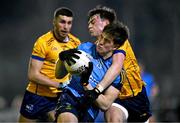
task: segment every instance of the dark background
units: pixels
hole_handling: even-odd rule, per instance
[[[154,74],[155,80],[160,88],[160,92],[156,101],[157,109],[160,121],[179,121],[177,114],[178,114],[178,109],[180,93],[179,89],[180,87],[180,73],[179,69],[180,57],[180,4],[180,0],[90,0],[24,0],[1,0],[0,7],[0,96],[7,100],[7,108],[10,107],[12,100],[18,95],[23,95],[28,81],[27,76],[28,61],[32,50],[33,45],[37,38],[51,29],[52,29],[52,22],[54,10],[59,7],[65,6],[73,10],[75,15],[73,24],[72,33],[78,37],[82,41],[88,41],[93,40],[88,33],[87,26],[87,14],[89,10],[100,4],[113,8],[117,13],[118,18],[126,24],[130,29],[130,40],[137,58],[144,61],[148,71]]]

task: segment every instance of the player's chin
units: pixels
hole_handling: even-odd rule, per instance
[[[64,38],[66,38],[68,35],[68,33],[61,33],[60,36]]]
[[[62,31],[59,32],[59,33],[62,37],[66,37],[67,36],[69,32],[67,31],[68,32]]]
[[[97,46],[96,47],[96,51],[100,54],[103,52],[101,47]]]

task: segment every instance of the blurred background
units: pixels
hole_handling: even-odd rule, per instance
[[[179,68],[180,59],[180,0],[93,0],[89,1],[85,0],[18,0],[2,0],[0,6],[0,122],[7,121],[16,121],[19,114],[19,107],[28,81],[27,76],[28,61],[31,54],[32,48],[34,43],[38,37],[52,29],[52,22],[54,10],[59,7],[65,6],[73,10],[75,15],[73,24],[72,33],[82,41],[89,41],[93,40],[88,33],[87,24],[87,14],[89,10],[100,4],[113,8],[117,13],[118,18],[128,26],[130,30],[130,40],[138,60],[140,62],[145,66],[146,70],[151,76],[151,80],[155,82],[157,87],[155,96],[151,98],[153,111],[156,117],[157,121],[162,122],[166,121],[172,122],[176,122],[180,121],[180,90],[179,92],[180,84],[180,66]]]

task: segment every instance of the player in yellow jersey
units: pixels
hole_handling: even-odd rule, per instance
[[[118,49],[124,51],[124,53],[118,53],[113,55],[113,62],[111,66],[102,80],[96,87],[98,89],[102,92],[106,89],[119,74],[121,74],[123,86],[120,90],[119,97],[111,106],[106,112],[105,110],[105,115],[106,121],[111,122],[131,121],[136,122],[142,122],[147,121],[151,114],[149,107],[149,101],[146,94],[145,88],[145,84],[142,80],[140,74],[140,70],[135,56],[131,46],[128,40],[127,39],[123,46],[122,46]],[[101,35],[102,31],[106,25],[113,22],[116,18],[116,15],[113,9],[106,7],[99,7],[99,6],[89,11],[88,24],[89,31],[91,35],[97,37],[97,38]],[[97,93],[94,93],[93,92],[88,94],[92,95],[89,97],[98,97],[93,95]]]
[[[64,78],[60,79],[55,78],[55,64],[59,57],[59,53],[62,51],[69,49],[76,48],[80,43],[79,39],[78,39],[70,33],[70,32],[72,25],[73,18],[73,14],[71,10],[65,7],[61,7],[63,8],[59,8],[54,12],[53,25],[53,29],[45,34],[38,38],[34,45],[31,58],[30,58],[28,71],[28,75],[29,83],[26,89],[21,107],[20,112],[19,122],[25,122],[48,121],[54,121],[54,110],[56,106],[59,91],[69,82],[69,78],[70,76],[68,73]]]

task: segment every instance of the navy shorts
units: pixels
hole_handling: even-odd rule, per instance
[[[50,111],[55,110],[55,109],[57,102],[58,98],[57,97],[53,98],[54,97],[48,97],[40,96],[36,94],[30,92],[26,90],[24,96],[21,107],[20,111],[21,115],[22,115],[27,118],[30,119],[37,119],[42,120],[42,121],[47,119],[47,113]]]
[[[57,121],[57,119],[58,115],[65,112],[69,112],[73,114],[77,117],[79,122],[94,122],[94,120],[89,114],[87,110],[87,106],[85,109],[85,106],[82,105],[83,101],[81,98],[78,98],[73,95],[69,90],[65,89],[64,89],[62,93],[60,95],[57,106],[56,110],[56,114],[55,116]]]
[[[141,92],[136,96],[126,99],[116,99],[114,103],[116,103],[122,106],[128,111],[128,115],[129,115],[127,120],[129,121],[127,122],[143,122],[147,121],[152,114],[150,108],[150,104],[147,96],[145,87],[143,87]]]

